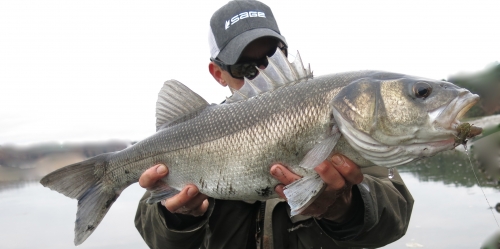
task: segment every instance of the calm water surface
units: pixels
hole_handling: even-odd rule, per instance
[[[416,201],[407,233],[404,237],[383,248],[479,248],[482,243],[499,229],[471,170],[466,157],[460,151],[440,156],[399,169],[403,178]],[[76,209],[76,201],[43,187],[35,182],[8,188],[0,189],[0,248],[73,248],[73,232]],[[144,192],[136,183],[125,190],[94,233],[78,248],[105,248],[136,249],[147,248],[134,226],[134,219],[137,203]],[[500,202],[500,192],[497,186],[489,183],[478,173],[485,193],[492,207]],[[494,214],[500,222],[500,216],[495,210]]]

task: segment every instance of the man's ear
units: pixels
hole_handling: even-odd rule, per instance
[[[222,78],[222,70],[216,63],[212,62],[210,62],[209,65],[209,71],[210,73],[216,81],[220,84],[225,87],[227,86],[227,82],[225,82]]]

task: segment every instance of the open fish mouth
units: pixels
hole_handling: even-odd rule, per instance
[[[450,131],[453,135],[457,133],[456,129],[461,123],[459,120],[467,111],[479,101],[479,95],[470,93],[470,92],[464,89],[460,92],[459,96],[454,99],[446,106],[437,109],[431,112],[429,112],[429,116],[435,125]]]
[[[437,151],[455,148],[457,145],[466,143],[467,139],[479,134],[482,129],[477,127],[473,127],[473,132],[469,128],[466,135],[463,130],[464,126],[471,127],[468,123],[462,123],[458,120],[463,117],[467,111],[479,101],[479,95],[470,93],[468,90],[462,89],[457,97],[452,100],[448,104],[430,112],[429,113],[429,117],[437,130],[440,130],[441,135],[436,136],[442,138],[426,144]],[[477,130],[480,132],[476,134]]]

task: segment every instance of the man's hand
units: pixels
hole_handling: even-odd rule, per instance
[[[162,201],[161,203],[166,209],[172,213],[178,213],[188,215],[196,216],[200,216],[204,214],[207,210],[209,205],[206,195],[201,194],[196,186],[191,184],[184,187],[181,192],[174,196],[168,199]],[[145,171],[141,176],[139,180],[140,186],[149,190],[153,188],[159,180],[168,174],[168,169],[164,164],[160,164],[152,167]]]
[[[352,196],[352,186],[361,183],[363,179],[363,175],[359,167],[347,158],[341,155],[334,155],[330,160],[326,160],[316,167],[315,170],[326,184],[326,188],[309,207],[308,207],[300,214],[321,218],[325,218],[337,222],[341,222],[351,217],[349,211],[350,211]],[[270,167],[271,174],[283,184],[276,185],[275,190],[281,198],[287,199],[283,192],[284,186],[289,184],[301,178],[301,177],[291,172],[285,166],[277,164]]]

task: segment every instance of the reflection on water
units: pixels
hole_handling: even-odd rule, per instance
[[[472,148],[470,159],[463,149],[444,152],[429,158],[403,166],[398,169],[416,201],[414,207],[409,228],[406,235],[402,239],[384,248],[417,248],[421,247],[432,248],[479,248],[492,240],[491,238],[500,231],[497,221],[500,221],[500,216],[495,208],[500,201],[500,187],[498,183],[498,174],[494,173],[500,166],[498,154],[500,147],[497,142],[500,131],[492,135],[482,139],[481,144],[478,140]],[[491,149],[497,153],[483,153],[487,149]],[[486,170],[485,165],[491,168]]]
[[[461,248],[465,249],[474,248],[480,248],[484,241],[494,233],[499,230],[494,217],[500,221],[500,215],[496,212],[491,212],[480,188],[476,185],[469,187],[453,184],[444,184],[438,181],[420,181],[416,176],[411,173],[402,173],[403,178],[414,198],[415,202],[409,227],[405,236],[399,240],[385,247],[390,249],[403,248],[416,248],[420,245],[426,248]],[[498,190],[488,187],[482,187],[490,203],[495,203],[500,202],[500,194]]]
[[[500,189],[499,185],[495,182],[488,180],[486,174],[480,174],[480,171],[477,160],[472,156],[472,167],[471,167],[468,156],[464,153],[457,150],[453,150],[440,153],[432,157],[428,158],[402,166],[398,168],[399,172],[409,173],[410,174],[422,182],[440,182],[446,185],[450,185],[458,187],[472,187],[478,184],[477,183],[474,173],[476,171],[481,187],[488,187]]]
[[[0,146],[0,192],[6,189],[22,187],[28,183],[33,182],[37,182],[44,176],[53,171],[62,167],[85,159],[103,153],[121,150],[130,145],[130,142],[124,141],[107,141],[109,142],[91,143],[72,143],[68,144],[50,143],[27,146]]]
[[[403,238],[385,247],[390,249],[405,248],[478,248],[489,238],[500,230],[497,225],[480,188],[478,186],[466,154],[455,150],[439,154],[433,157],[404,166],[398,169],[416,201],[407,233]],[[77,202],[40,185],[37,181],[46,174],[59,167],[83,160],[87,155],[73,151],[68,153],[45,154],[40,157],[32,157],[30,164],[37,166],[20,168],[0,166],[0,234],[1,248],[73,248],[73,233]],[[144,191],[135,183],[123,192],[94,233],[78,248],[147,248],[134,226],[134,219],[137,203]],[[481,169],[479,160],[473,155],[473,165],[486,196],[492,206],[500,202],[500,189],[495,179]],[[495,212],[496,219],[500,221],[500,214]]]
[[[18,188],[30,183],[38,183],[41,178],[51,172],[62,167],[85,159],[86,157],[81,153],[69,152],[71,153],[61,153],[46,155],[36,159],[32,160],[28,163],[22,165],[34,165],[31,167],[8,167],[0,166],[0,191],[12,188]]]

